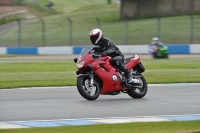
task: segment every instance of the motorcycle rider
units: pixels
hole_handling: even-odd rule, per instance
[[[130,71],[124,66],[126,65],[123,65],[124,60],[124,56],[116,45],[108,38],[104,38],[103,33],[100,29],[94,29],[90,31],[90,39],[93,45],[101,47],[100,48],[100,50],[98,52],[102,55],[108,56],[112,57],[111,62],[111,64],[120,70],[124,72],[127,78],[128,83],[133,83],[134,81],[132,77],[132,75]]]
[[[158,49],[159,47],[163,47],[163,45],[160,41],[159,38],[155,37],[153,38],[152,39],[152,44],[151,42],[152,45],[151,46],[153,55],[155,58],[159,58],[157,56]]]

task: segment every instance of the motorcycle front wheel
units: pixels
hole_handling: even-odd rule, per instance
[[[126,92],[130,97],[137,99],[144,97],[146,94],[148,89],[146,80],[145,79],[143,76],[144,75],[141,75],[138,71],[137,74],[139,77],[138,79],[140,80],[140,84],[136,85],[133,85],[131,89],[127,89]]]
[[[98,84],[95,82],[94,82],[92,86],[90,83],[90,78],[88,77],[78,77],[77,82],[77,87],[78,91],[82,97],[90,101],[95,100],[99,97],[100,93],[100,89]]]

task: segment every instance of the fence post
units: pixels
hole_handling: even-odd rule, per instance
[[[45,21],[42,19],[39,20],[42,22],[42,43],[44,47],[45,45]]]
[[[67,17],[67,19],[69,22],[69,45],[72,46],[72,20],[71,19]]]
[[[100,30],[101,28],[100,21],[98,17],[95,17],[95,18],[97,22],[97,26]]]
[[[21,22],[18,18],[17,20],[18,24],[18,47],[21,47]]]
[[[126,27],[125,25],[125,30],[126,34],[125,32],[126,36],[126,40],[125,45],[128,45],[129,41],[129,32],[128,27],[129,29],[128,20],[127,18],[125,21]]]
[[[193,44],[194,38],[194,18],[192,14],[190,14],[191,22],[190,35],[190,43]]]
[[[144,39],[143,34],[141,31],[140,36],[140,44],[143,44],[143,37]]]
[[[158,18],[158,31],[157,35],[158,33],[158,38],[161,39],[161,21],[159,16]]]
[[[111,0],[107,0],[108,4],[111,4]]]

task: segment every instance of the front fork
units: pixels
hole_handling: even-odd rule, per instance
[[[94,84],[94,75],[92,73],[90,76],[90,86],[93,86]]]
[[[94,75],[91,71],[91,73],[84,74],[80,74],[76,77],[80,77],[85,76],[90,78],[90,86],[92,87],[94,84]]]

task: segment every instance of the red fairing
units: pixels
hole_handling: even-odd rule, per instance
[[[125,65],[129,70],[133,68],[135,66],[140,62],[140,57],[136,56],[135,58],[132,58],[131,57],[130,62]]]
[[[82,58],[83,59],[78,60],[78,64],[79,63],[85,60],[86,62],[85,61],[84,66],[80,69],[79,70],[80,73],[84,73],[83,72],[86,68],[88,64],[92,61],[92,55],[91,54],[87,54],[87,55]]]
[[[119,90],[123,90],[121,84],[120,85],[119,75],[115,68],[111,66],[110,61],[111,58],[107,57],[104,57],[100,59],[93,63],[92,64],[92,68],[94,72],[95,73],[100,77],[103,82],[101,93],[102,94],[104,94],[108,92]],[[112,78],[113,75],[116,75],[118,78],[117,82],[116,80],[115,82]]]

